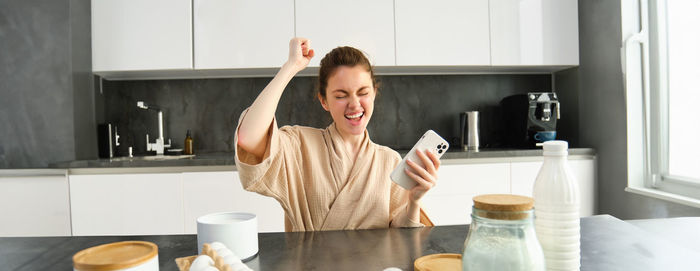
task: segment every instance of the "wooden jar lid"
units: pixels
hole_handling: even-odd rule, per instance
[[[414,261],[414,269],[417,271],[452,271],[450,270],[458,271],[462,270],[462,266],[461,255],[457,254],[445,253],[435,254],[423,256],[419,258]]]
[[[158,248],[154,243],[142,241],[124,241],[105,244],[85,249],[76,253],[73,257],[73,265],[76,270],[85,271],[108,271],[124,269],[140,265],[150,260],[158,255]]]
[[[528,215],[519,212],[527,211],[532,209],[534,204],[534,199],[530,197],[518,195],[506,194],[488,194],[486,195],[481,195],[473,197],[474,204],[474,208],[485,211],[487,211],[480,215],[488,218],[510,220],[525,219]],[[513,213],[507,213],[509,212],[515,212]]]

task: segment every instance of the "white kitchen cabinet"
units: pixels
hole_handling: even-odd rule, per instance
[[[169,70],[176,69],[193,69],[192,44],[192,0],[92,0],[91,4],[92,12],[92,50],[93,72],[120,71]]]
[[[181,173],[160,173],[158,174],[115,174],[73,175],[69,176],[73,235],[147,235],[180,234],[184,232],[183,191]]]
[[[333,0],[172,0],[101,0],[92,2],[92,46],[93,72],[108,79],[147,79],[272,76],[287,58],[289,39],[294,36],[310,38],[316,54],[309,66],[318,67],[321,59],[331,50],[339,46],[353,46],[365,52],[380,74],[455,74],[479,72],[550,72],[578,65],[578,0],[440,0],[428,3],[415,0],[361,0],[352,2]],[[308,69],[301,75],[315,75],[315,69]]]
[[[422,205],[428,215],[436,225],[444,225],[467,224],[471,222],[470,217],[473,197],[482,194],[508,194],[510,191],[510,163],[489,163],[484,164],[446,165],[441,166],[438,172],[438,184],[427,193],[422,200]]]
[[[439,168],[437,185],[422,198],[422,205],[430,218],[437,225],[444,225],[467,224],[471,222],[471,208],[473,204],[472,197],[483,194],[515,194],[532,196],[532,191],[536,177],[542,164],[541,161],[528,162],[483,163],[458,165],[444,165]],[[581,206],[580,212],[581,216],[590,216],[595,214],[595,159],[570,159],[569,164],[579,183]]]
[[[395,2],[396,46],[396,64],[400,66],[409,66],[464,65],[475,65],[486,66],[490,65],[489,20],[489,0],[440,0],[427,2],[418,0],[401,0]]]
[[[571,169],[579,182],[579,187],[581,203],[580,212],[580,216],[591,216],[596,214],[596,191],[597,187],[596,184],[596,160],[570,160],[569,163]]]
[[[595,164],[596,159],[584,159],[582,160],[569,160],[568,163],[579,184],[580,200],[580,213],[581,217],[594,215],[596,211],[595,206],[596,199]],[[538,173],[543,163],[541,162],[522,162],[512,163],[511,170],[511,185],[513,194],[532,196],[534,184]]]
[[[542,161],[535,162],[519,162],[511,164],[511,194],[522,195],[532,197],[533,193],[534,184],[538,173],[542,165]]]
[[[218,172],[183,172],[184,207],[185,227],[185,234],[196,234],[196,220],[199,216],[219,212],[249,212],[257,215],[259,232],[284,232],[284,213],[278,202],[271,198],[243,190],[237,171],[222,171]]]
[[[68,182],[65,170],[58,172],[61,170],[0,170],[0,237],[17,236],[71,236]],[[49,171],[48,174],[43,173],[35,175],[26,171]],[[3,174],[11,171],[13,174]]]
[[[491,55],[491,66],[548,65],[574,66],[579,64],[578,39],[578,0],[491,0],[489,4]]]
[[[243,190],[237,171],[226,171],[137,174],[94,174],[70,175],[70,209],[72,213],[72,235],[136,235],[159,234],[196,234],[196,218],[209,213],[233,211],[255,213],[258,218],[258,228],[260,232],[284,232],[284,211],[274,199]],[[531,196],[534,182],[542,161],[525,162],[507,161],[464,164],[445,164],[441,166],[437,185],[422,199],[422,206],[436,225],[469,224],[473,197],[482,194],[506,194],[510,193]],[[595,214],[595,159],[570,159],[569,164],[578,180],[581,193],[581,216],[587,216]],[[31,192],[22,192],[21,196],[3,191],[19,191],[17,182],[8,187],[6,182],[0,182],[0,200],[6,199],[10,202],[25,202],[36,205],[36,201],[23,195]],[[41,198],[47,198],[52,203],[49,208],[43,205],[36,207],[37,211],[60,209],[60,202],[67,204],[67,192],[62,199],[59,194],[42,194]],[[64,234],[70,235],[70,224],[64,221]],[[32,185],[23,190],[36,190]],[[0,215],[0,220],[13,215]],[[64,208],[61,217],[68,217]],[[21,222],[18,227],[27,223]]]
[[[368,54],[370,62],[374,65],[383,66],[395,66],[394,19],[393,0],[330,1],[326,0],[295,0],[296,35],[310,39],[316,55],[308,66],[319,66],[320,59],[333,49],[339,46],[351,46],[359,49]]]
[[[294,35],[294,0],[193,0],[194,12],[194,69],[268,68],[273,67],[280,67],[288,57],[288,47],[289,41]]]

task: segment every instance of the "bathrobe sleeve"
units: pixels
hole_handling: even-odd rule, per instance
[[[249,110],[247,108],[241,115],[235,133],[234,142],[236,143],[235,160],[241,183],[245,190],[257,193],[275,198],[285,209],[289,209],[289,185],[290,179],[287,173],[291,170],[290,167],[294,167],[294,149],[298,147],[299,143],[298,136],[298,130],[294,127],[286,126],[279,129],[275,118],[271,123],[268,132],[268,138],[267,147],[261,160],[238,146],[238,130],[243,119]]]

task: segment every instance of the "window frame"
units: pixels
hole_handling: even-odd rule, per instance
[[[666,0],[621,0],[622,43],[621,58],[627,108],[627,163],[628,183],[626,191],[700,208],[700,180],[677,176],[669,175],[669,103],[667,37]]]

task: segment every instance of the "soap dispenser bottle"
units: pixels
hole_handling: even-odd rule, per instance
[[[184,144],[184,154],[187,155],[192,155],[193,153],[193,139],[192,139],[190,130],[188,128]]]

